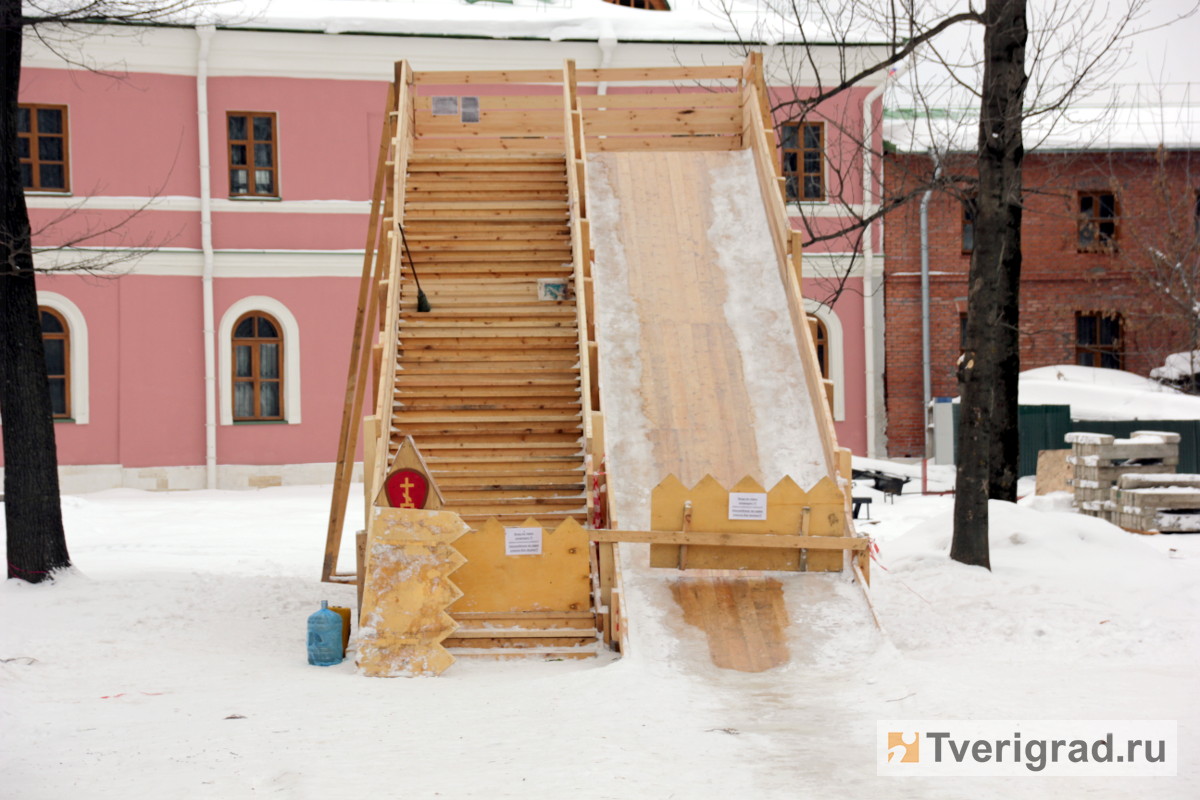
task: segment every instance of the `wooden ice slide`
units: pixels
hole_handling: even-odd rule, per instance
[[[706,630],[719,666],[763,670],[787,659],[780,583],[744,570],[842,570],[846,553],[861,582],[866,580],[866,541],[853,535],[848,508],[849,453],[838,448],[799,287],[799,242],[788,226],[759,58],[739,67],[585,70],[415,74],[401,61],[388,103],[350,372],[323,579],[365,583],[368,674],[440,673],[457,654],[587,656],[598,639],[619,649],[626,645],[621,603],[621,542],[651,542],[651,565],[689,571],[674,592],[686,620]],[[338,571],[337,558],[363,399],[373,408],[362,422],[367,521],[363,561],[354,572]],[[447,118],[445,86],[489,86]],[[418,312],[411,259],[433,304],[433,312]],[[567,284],[565,296],[541,293],[546,282]]]

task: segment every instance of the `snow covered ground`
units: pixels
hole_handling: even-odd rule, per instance
[[[460,662],[439,679],[372,679],[356,676],[351,662],[325,669],[306,665],[304,621],[323,599],[351,606],[353,589],[317,582],[330,487],[288,487],[249,492],[148,493],[124,489],[64,499],[74,570],[51,586],[6,581],[0,592],[0,797],[23,798],[461,797],[592,798],[1014,797],[1196,798],[1200,763],[1200,536],[1139,537],[1066,511],[1061,495],[1018,506],[993,504],[992,573],[946,560],[952,498],[906,494],[891,504],[861,484],[854,494],[872,494],[871,519],[859,521],[882,545],[872,593],[888,635],[874,631],[857,588],[843,576],[784,575],[791,625],[791,664],[757,675],[713,668],[700,633],[684,624],[665,584],[671,574],[647,569],[637,546],[625,552],[633,653],[622,660],[542,663]],[[876,777],[875,720],[910,719],[1178,719],[1182,764],[1178,778],[963,780]]]

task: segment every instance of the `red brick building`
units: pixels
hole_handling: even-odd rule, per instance
[[[1120,368],[1146,375],[1170,353],[1196,348],[1200,287],[1196,286],[1200,245],[1200,150],[1140,150],[1027,153],[1024,168],[1023,262],[1020,317],[1022,370],[1061,363]],[[920,195],[887,217],[884,283],[886,331],[885,384],[888,454],[894,456],[918,456],[923,454]],[[972,230],[969,185],[957,193],[933,192],[928,205],[932,397],[957,396],[956,366],[965,316]],[[891,197],[910,190],[934,169],[929,155],[891,154],[885,161],[886,191]],[[943,166],[944,174],[970,175],[971,156],[952,156]]]

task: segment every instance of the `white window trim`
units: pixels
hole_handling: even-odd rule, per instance
[[[265,296],[247,296],[233,303],[223,314],[218,329],[218,369],[219,421],[221,425],[233,425],[231,376],[232,372],[232,328],[240,316],[251,311],[262,311],[274,317],[282,327],[284,354],[283,375],[285,424],[301,424],[300,359],[300,336],[298,323],[289,309],[276,299]]]
[[[68,326],[69,350],[71,420],[78,425],[88,424],[90,419],[89,390],[89,364],[88,329],[84,315],[75,303],[59,293],[39,290],[37,294],[37,305],[48,307],[58,312],[64,319]]]
[[[819,319],[825,326],[827,337],[827,346],[826,353],[829,369],[829,377],[833,384],[833,399],[832,408],[834,421],[845,421],[844,364],[844,339],[842,325],[837,315],[829,306],[806,298],[804,302],[806,311]]]

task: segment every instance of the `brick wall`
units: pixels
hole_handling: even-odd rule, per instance
[[[1124,369],[1145,375],[1169,353],[1194,347],[1190,330],[1194,315],[1171,304],[1163,291],[1152,289],[1151,247],[1194,266],[1196,259],[1196,204],[1200,181],[1200,152],[1174,152],[1162,160],[1153,151],[1027,155],[1024,168],[1025,204],[1022,233],[1021,369],[1075,362],[1076,312],[1121,314]],[[919,195],[887,217],[885,284],[886,344],[885,383],[889,455],[920,456],[923,447]],[[929,204],[932,389],[933,397],[958,395],[955,367],[960,350],[960,314],[966,313],[969,255],[962,252],[962,204],[956,197],[938,191]],[[1118,230],[1116,251],[1078,252],[1078,191],[1114,191],[1117,197]],[[932,168],[926,156],[893,155],[886,158],[886,190],[893,196],[912,190]],[[944,165],[948,174],[970,175],[969,159]]]

